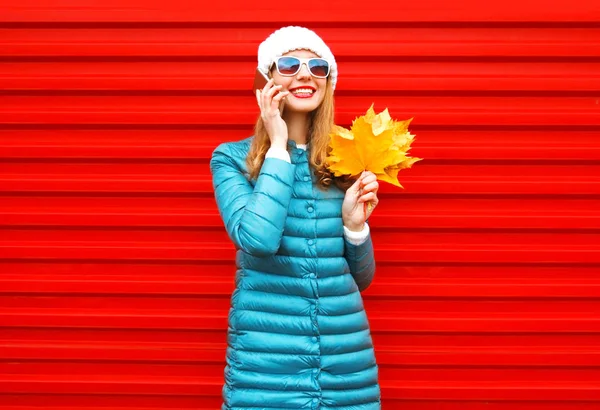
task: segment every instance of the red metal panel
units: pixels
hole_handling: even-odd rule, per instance
[[[367,3],[350,4],[345,0],[329,0],[307,10],[299,8],[297,4],[260,1],[249,2],[242,0],[200,2],[192,0],[171,0],[167,2],[152,0],[105,0],[101,2],[74,0],[54,0],[49,4],[42,0],[20,0],[4,7],[2,21],[15,22],[126,22],[168,22],[241,23],[253,25],[276,22],[285,24],[302,22],[372,24],[372,23],[423,22],[557,22],[561,23],[582,22],[597,22],[600,17],[600,7],[597,2],[586,0],[575,2],[567,0],[527,0],[514,5],[500,0],[490,0],[483,2],[476,0],[463,0],[459,2],[444,0],[427,0],[416,2],[399,2],[395,0],[380,0]]]
[[[248,137],[258,112],[249,90],[258,44],[273,30],[288,23],[311,26],[328,42],[339,61],[340,77],[336,96],[337,123],[346,126],[375,102],[377,111],[387,106],[395,119],[413,117],[412,130],[417,136],[411,154],[426,159],[400,175],[405,191],[382,183],[380,205],[371,220],[378,267],[374,284],[363,294],[373,333],[380,371],[384,409],[423,410],[551,410],[600,408],[600,30],[599,2],[531,1],[512,6],[504,2],[456,2],[437,0],[359,4],[331,1],[302,11],[303,22],[296,19],[303,4],[230,1],[207,5],[179,0],[161,3],[138,0],[73,1],[22,0],[0,5],[0,191],[0,406],[3,410],[156,409],[218,409],[221,403],[229,299],[233,288],[234,254],[214,203],[207,159],[218,143]]]

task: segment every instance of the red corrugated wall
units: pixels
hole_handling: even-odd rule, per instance
[[[381,183],[380,203],[371,220],[378,267],[374,284],[363,293],[376,347],[385,410],[600,409],[600,4],[592,1],[466,2],[423,0],[416,2],[228,2],[20,0],[0,4],[0,270],[0,407],[5,410],[146,409],[220,409],[226,341],[227,314],[234,283],[234,250],[225,233],[214,202],[208,160],[217,143],[249,137],[258,110],[250,90],[258,44],[273,30],[287,24],[305,25],[319,32],[339,60],[340,79],[336,94],[337,123],[347,126],[374,101],[377,112],[388,106],[394,119],[414,118],[411,129],[417,136],[410,154],[425,159],[399,175],[405,190]]]

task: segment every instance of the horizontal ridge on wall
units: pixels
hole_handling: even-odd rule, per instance
[[[419,62],[415,61],[367,63],[361,62],[340,62],[339,67],[344,72],[335,95],[346,97],[362,95],[372,97],[409,95],[517,96],[568,96],[587,95],[598,98],[596,90],[600,90],[600,56],[598,62],[561,61],[547,62],[493,62],[479,61],[467,62],[455,61]],[[0,62],[0,85],[2,95],[27,95],[36,94],[70,95],[145,94],[151,96],[185,94],[200,96],[232,96],[252,98],[251,87],[255,62],[224,62],[215,57],[214,61],[191,62],[157,61],[124,61],[120,62],[94,61]]]
[[[249,129],[234,130],[215,127],[194,129],[192,124],[186,129],[174,124],[161,126],[136,124],[132,129],[115,123],[108,127],[103,124],[89,124],[84,127],[66,127],[61,124],[53,125],[60,128],[54,129],[48,124],[30,125],[19,130],[14,124],[6,124],[0,135],[0,147],[5,161],[10,162],[26,161],[32,157],[37,162],[56,162],[67,161],[77,163],[87,162],[102,163],[153,163],[157,161],[165,163],[207,163],[213,150],[221,143],[230,140],[240,140],[249,136]],[[415,126],[410,131],[416,134],[414,146],[410,149],[413,155],[428,158],[419,165],[447,163],[458,164],[462,161],[466,163],[492,164],[502,160],[505,164],[542,163],[549,161],[571,164],[579,162],[589,165],[600,160],[600,150],[597,146],[598,140],[598,130],[582,130],[570,124],[555,126],[542,125],[543,130],[532,126],[511,127],[494,125],[486,127],[474,127],[466,125],[453,127]],[[568,132],[568,142],[565,142],[565,132]],[[404,172],[416,172],[416,168]]]
[[[597,28],[563,28],[559,27],[539,28],[498,28],[461,26],[457,27],[438,27],[434,25],[426,27],[360,28],[345,27],[316,29],[340,60],[354,58],[366,66],[368,58],[392,59],[402,57],[434,56],[459,59],[466,57],[530,58],[559,57],[598,57],[598,47],[600,43],[600,22]],[[275,28],[274,24],[264,28],[182,28],[176,27],[169,29],[135,28],[95,28],[75,29],[66,28],[44,29],[0,29],[0,57],[10,57],[108,57],[188,57],[200,59],[228,58],[246,61],[255,60],[258,46]]]
[[[217,124],[244,123],[251,131],[258,115],[258,108],[254,97],[250,94],[242,104],[237,97],[215,96],[209,99],[193,96],[162,96],[155,98],[140,96],[49,96],[4,96],[0,101],[0,124],[81,124],[98,123],[121,124]],[[376,110],[380,111],[387,107],[394,118],[402,119],[414,117],[414,124],[457,125],[582,125],[597,126],[600,122],[600,99],[593,97],[481,97],[439,96],[435,98],[412,96],[404,97],[388,96],[377,100]],[[341,124],[349,124],[356,116],[364,114],[374,99],[362,96],[348,97],[336,99],[336,121]]]

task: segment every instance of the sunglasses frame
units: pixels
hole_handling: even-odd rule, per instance
[[[316,78],[326,78],[330,75],[331,71],[331,63],[327,59],[319,57],[306,58],[302,58],[294,56],[278,56],[271,64],[269,70],[275,65],[278,73],[283,76],[293,76],[297,75],[300,71],[303,64],[306,65],[307,69],[310,74]],[[279,67],[279,60],[283,58],[294,58],[300,61],[300,64],[298,69],[295,73],[291,74],[284,74],[280,72]],[[309,62],[312,60],[322,60],[327,62],[327,74],[324,76],[318,76],[313,73],[309,66]]]

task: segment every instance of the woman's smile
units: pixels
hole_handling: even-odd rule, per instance
[[[313,87],[303,86],[301,87],[297,87],[289,90],[292,95],[297,98],[308,99],[308,98],[312,98],[316,91]]]

